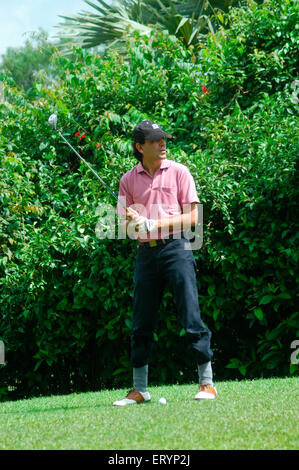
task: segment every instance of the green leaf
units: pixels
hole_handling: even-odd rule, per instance
[[[208,293],[211,297],[212,296],[215,294],[215,289],[216,289],[215,285],[209,285],[208,288]]]
[[[34,372],[39,368],[41,364],[44,360],[42,359],[40,359],[36,364],[34,368]]]
[[[253,310],[254,314],[259,321],[262,321],[264,317],[264,316],[263,312],[261,308],[257,308]]]
[[[269,294],[264,296],[263,296],[260,301],[259,304],[261,305],[270,303],[272,301],[273,297],[271,294]]]
[[[290,299],[292,298],[290,294],[286,292],[284,292],[279,294],[278,293],[277,298],[286,299]]]
[[[220,313],[220,309],[219,308],[215,308],[214,306],[213,315],[213,319],[216,321]]]
[[[225,366],[227,368],[238,369],[240,364],[240,360],[237,358],[231,358],[229,363]]]
[[[127,369],[123,368],[119,368],[115,370],[112,374],[114,376],[119,375],[127,371]]]
[[[103,328],[102,328],[98,330],[97,330],[96,334],[96,338],[103,336],[106,332],[107,331]]]

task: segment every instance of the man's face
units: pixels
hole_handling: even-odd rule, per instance
[[[160,138],[162,139],[154,141],[146,139],[144,144],[136,144],[137,150],[143,149],[142,150],[143,157],[144,159],[153,161],[156,160],[161,160],[166,158],[166,142],[164,138]]]

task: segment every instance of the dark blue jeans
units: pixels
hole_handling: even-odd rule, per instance
[[[198,291],[196,279],[196,265],[192,250],[185,250],[184,245],[189,243],[186,238],[166,240],[166,244],[153,247],[141,243],[138,250],[134,275],[134,301],[131,346],[131,361],[133,367],[141,367],[149,363],[150,354],[154,331],[157,326],[158,318],[158,312],[165,286],[171,290],[180,316],[182,325],[186,332],[189,345],[195,351],[195,358],[198,365],[209,362],[213,355],[210,346],[211,332],[202,322],[198,300]]]

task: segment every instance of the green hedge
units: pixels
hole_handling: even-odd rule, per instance
[[[298,366],[290,363],[291,343],[299,335],[299,316],[297,306],[298,225],[297,102],[293,86],[296,76],[296,26],[299,12],[295,1],[270,1],[260,5],[250,1],[247,8],[231,9],[227,16],[229,27],[207,37],[196,57],[192,48],[186,49],[171,35],[156,33],[149,38],[136,35],[128,42],[127,56],[122,58],[113,53],[103,59],[78,49],[73,61],[57,56],[60,76],[50,89],[40,81],[27,97],[6,80],[6,104],[0,105],[0,153],[1,157],[0,178],[0,338],[6,346],[6,366],[0,366],[2,399],[132,385],[129,353],[132,301],[132,285],[136,246],[132,240],[99,240],[94,233],[98,222],[97,208],[101,202],[115,204],[110,195],[47,125],[48,115],[57,110],[63,134],[76,146],[117,193],[121,175],[138,163],[132,156],[130,138],[133,127],[143,118],[155,119],[176,137],[169,145],[169,157],[188,166],[194,177],[204,210],[204,240],[202,248],[194,252],[198,269],[199,297],[203,318],[213,333],[215,380],[297,374]],[[186,350],[185,338],[170,292],[165,292],[161,309],[161,320],[156,333],[150,371],[150,383],[180,383],[197,379],[191,353]],[[85,138],[74,137],[78,130]]]

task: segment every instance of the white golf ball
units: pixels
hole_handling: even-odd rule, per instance
[[[166,405],[166,403],[167,403],[165,398],[163,397],[162,396],[159,400],[159,404],[162,405]]]

